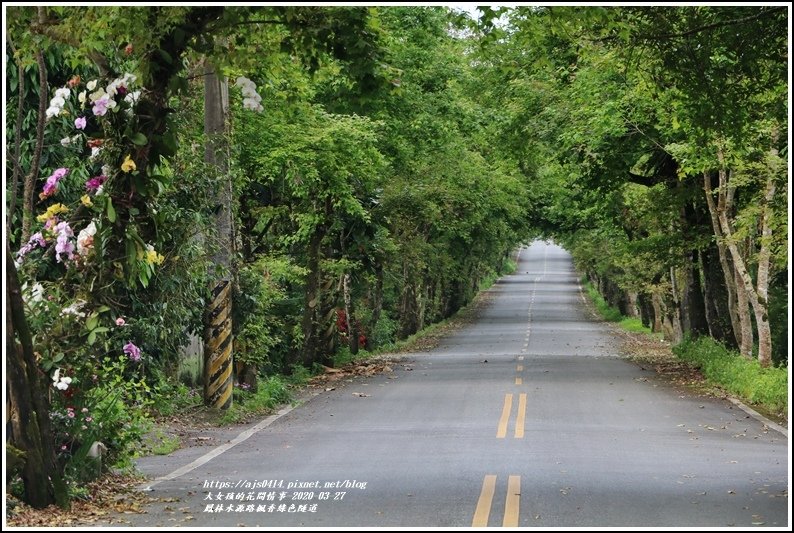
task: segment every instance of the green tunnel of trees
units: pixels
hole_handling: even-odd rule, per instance
[[[445,7],[116,7],[8,6],[6,10],[6,256],[8,381],[12,405],[12,441],[22,461],[26,500],[37,506],[66,499],[61,479],[75,483],[69,464],[83,464],[98,440],[119,457],[140,437],[130,419],[166,388],[188,336],[202,332],[213,279],[231,279],[231,322],[236,379],[252,385],[257,377],[319,364],[331,365],[335,353],[387,346],[451,315],[470,302],[484,279],[503,273],[515,248],[535,238],[553,239],[571,252],[578,267],[611,304],[675,341],[707,335],[766,365],[787,365],[788,211],[787,7],[757,6],[481,8],[478,21]],[[33,483],[44,471],[50,482]],[[104,417],[102,430],[90,424]]]

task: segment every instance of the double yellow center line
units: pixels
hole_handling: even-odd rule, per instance
[[[505,397],[502,414],[499,421],[497,429],[496,438],[506,438],[510,416],[512,411],[513,397],[513,393],[507,393]],[[519,394],[517,414],[514,430],[514,438],[523,438],[524,434],[526,413],[526,406],[527,400],[526,393]]]
[[[495,492],[497,475],[485,475],[480,495],[472,522],[472,527],[487,527],[493,498]],[[507,493],[505,503],[505,509],[502,527],[517,527],[519,518],[520,488],[520,476],[514,475],[510,475],[508,479]]]

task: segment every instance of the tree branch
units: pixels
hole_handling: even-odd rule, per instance
[[[645,37],[644,40],[667,40],[685,37],[706,31],[723,27],[741,24],[752,21],[777,12],[786,10],[786,7],[771,7],[768,9],[762,9],[759,13],[745,17],[712,23],[676,34],[667,34]]]
[[[41,156],[43,148],[43,142],[48,93],[47,72],[42,50],[40,47],[36,52],[36,57],[39,69],[39,103],[37,124],[36,143],[33,156],[31,169],[29,173],[25,178],[23,193],[23,213],[22,234],[21,243],[26,242],[29,238],[33,215],[33,198],[35,186],[39,173]]]
[[[629,171],[628,174],[629,178],[629,182],[650,187],[658,184],[662,182],[657,176],[644,176],[637,174],[633,173]]]
[[[77,37],[73,35],[66,35],[56,30],[57,24],[45,16],[41,16],[38,22],[31,23],[30,28],[32,32],[39,34],[77,49],[81,49],[81,43]],[[113,72],[106,57],[94,49],[86,52],[86,54],[96,65],[102,77],[112,77]]]

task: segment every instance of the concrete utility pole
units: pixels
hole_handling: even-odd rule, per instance
[[[222,178],[215,197],[215,225],[217,230],[218,248],[213,257],[211,299],[205,311],[204,326],[204,400],[206,405],[220,409],[228,409],[232,404],[233,377],[232,372],[232,289],[231,265],[232,251],[232,186],[228,168],[227,116],[229,112],[228,83],[225,78],[219,77],[215,67],[207,64],[205,73],[204,130],[206,137],[205,162],[215,167]]]

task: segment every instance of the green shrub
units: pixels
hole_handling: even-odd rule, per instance
[[[673,352],[681,359],[698,367],[709,381],[746,400],[777,412],[786,412],[788,408],[788,376],[785,368],[762,368],[757,360],[750,360],[733,351],[726,349],[723,345],[708,337],[701,337],[696,340],[686,340],[673,347]]]
[[[92,377],[84,378],[90,380],[91,384],[81,383],[77,377],[68,389],[58,394],[53,394],[50,416],[59,460],[64,467],[68,480],[83,480],[93,477],[98,473],[96,461],[89,457],[89,451],[95,442],[101,442],[106,448],[102,461],[103,466],[130,467],[133,454],[142,437],[151,428],[151,420],[147,414],[152,402],[152,391],[145,381],[132,366],[128,358],[122,354],[117,359],[105,358]],[[93,387],[80,393],[87,385]]]
[[[368,337],[371,341],[372,347],[377,348],[391,345],[395,342],[397,332],[399,325],[398,321],[391,319],[385,311],[383,311],[378,321],[374,326],[373,330],[369,332]]]
[[[311,369],[299,364],[294,364],[296,365],[291,365],[291,373],[288,379],[291,384],[296,385],[302,385],[308,383],[308,382],[314,374]]]
[[[337,350],[333,357],[333,367],[338,368],[352,362],[357,359],[367,357],[368,352],[361,348],[357,354],[352,354],[347,344],[342,344]]]
[[[260,383],[256,392],[252,392],[245,386],[235,386],[234,395],[234,401],[232,407],[223,414],[219,421],[220,425],[238,422],[248,417],[267,414],[279,405],[290,401],[291,397],[287,382],[280,376],[272,376]]]
[[[294,342],[291,325],[300,323],[299,307],[295,306],[287,288],[300,282],[305,272],[288,257],[262,256],[254,261],[241,267],[238,272],[238,283],[234,295],[233,313],[234,343],[236,360],[256,368],[260,371],[283,371],[291,346]]]

